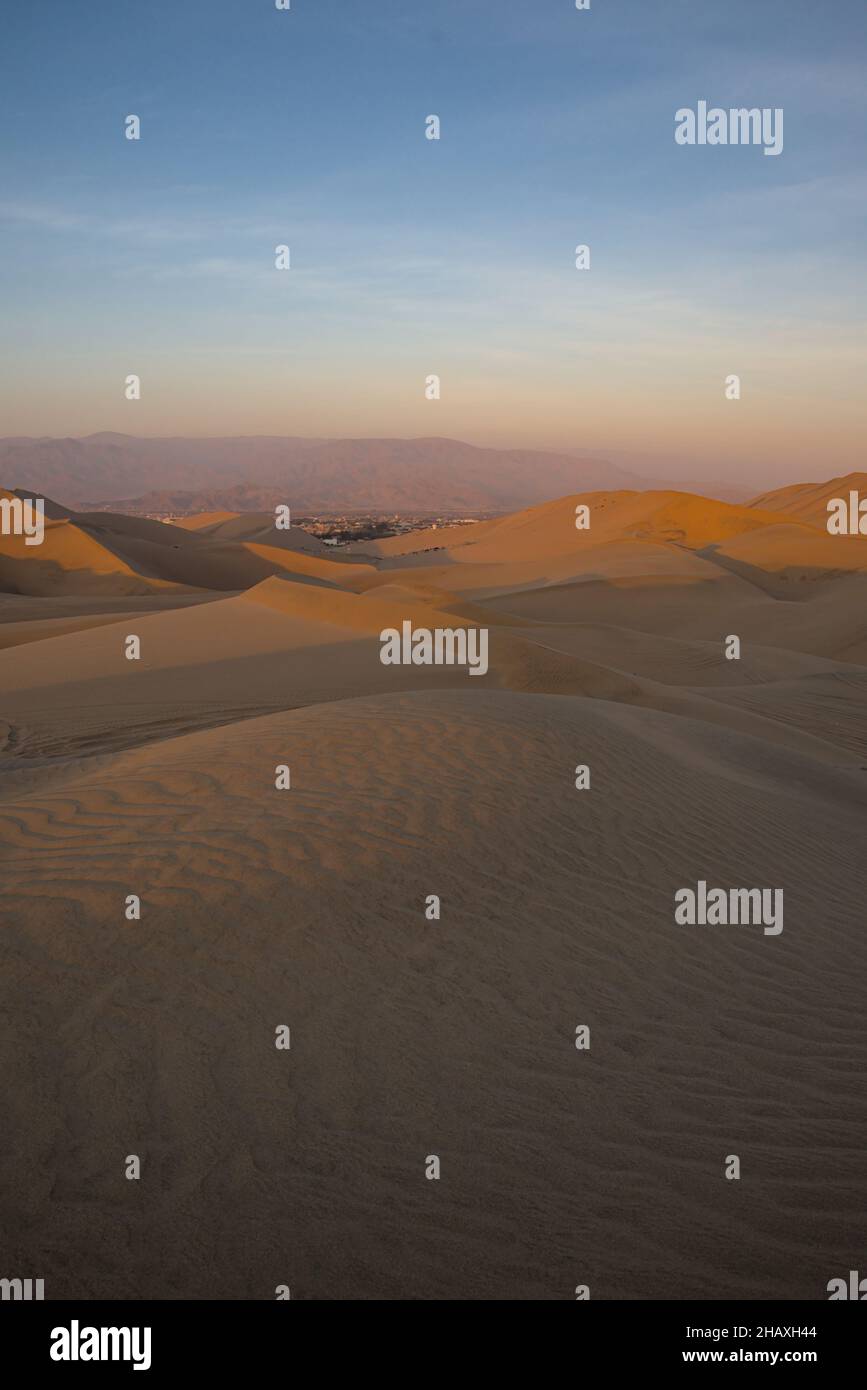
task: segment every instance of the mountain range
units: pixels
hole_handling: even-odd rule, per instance
[[[536,450],[484,448],[442,437],[349,439],[256,436],[229,438],[143,438],[108,432],[77,438],[0,438],[0,476],[6,486],[25,492],[51,495],[70,507],[158,513],[271,510],[279,503],[288,503],[295,511],[343,513],[374,511],[459,514],[506,512],[579,491],[667,486],[666,480],[642,477],[606,459]],[[738,500],[741,495],[725,487],[709,491],[725,500]]]

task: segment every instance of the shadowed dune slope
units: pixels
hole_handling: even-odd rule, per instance
[[[273,574],[288,574],[302,583],[335,585],[362,580],[373,572],[369,565],[338,563],[307,542],[315,539],[296,529],[286,532],[256,528],[254,534],[266,540],[247,540],[193,531],[147,519],[97,513],[76,515],[75,521],[47,522],[43,543],[28,547],[24,536],[0,536],[0,586],[11,592],[43,597],[80,594],[137,595],[200,590],[237,591],[247,589]]]
[[[275,527],[275,512],[264,512],[224,513],[205,513],[178,521],[177,525],[195,533],[215,539],[258,543],[293,550],[300,550],[312,555],[333,556],[335,552],[317,537],[296,526],[283,530]]]

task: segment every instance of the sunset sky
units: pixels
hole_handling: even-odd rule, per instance
[[[64,435],[111,429],[136,434],[454,435],[476,443],[588,450],[670,461],[670,474],[784,482],[863,467],[867,173],[865,169],[867,10],[863,0],[726,0],[594,0],[586,13],[567,0],[298,0],[284,13],[268,0],[94,0],[75,6],[55,3],[13,6],[5,18],[0,113],[0,294],[4,307],[0,434]],[[678,147],[674,111],[704,99],[711,105],[784,108],[784,152],[774,159],[755,147]],[[124,400],[126,374],[141,375],[142,401]],[[591,245],[591,271],[574,269],[576,243]],[[741,375],[742,400],[724,399],[726,374]],[[291,246],[292,270],[274,269],[274,247]],[[440,374],[442,400],[424,399],[427,374]],[[141,117],[141,141],[123,138],[127,114]],[[424,139],[428,113],[442,119],[441,141]]]

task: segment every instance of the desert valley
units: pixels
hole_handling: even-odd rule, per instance
[[[581,1285],[595,1298],[823,1298],[829,1277],[864,1262],[867,1132],[863,979],[867,978],[867,537],[828,534],[827,501],[867,487],[858,475],[783,489],[738,505],[674,490],[585,491],[480,522],[334,548],[265,512],[208,512],[171,523],[47,502],[43,545],[0,537],[0,896],[6,977],[2,1043],[13,1075],[0,1158],[0,1193],[7,1265],[45,1278],[56,1298],[272,1298],[281,1285],[295,1298],[573,1298]],[[676,922],[675,893],[698,883],[785,893],[785,930]],[[381,660],[382,632],[485,629],[485,670]],[[140,1158],[140,1181],[125,1180],[128,1156]],[[739,1156],[741,1182],[724,1176],[731,1155]]]

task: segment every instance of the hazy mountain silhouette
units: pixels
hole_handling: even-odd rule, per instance
[[[297,510],[353,510],[358,509],[483,511],[510,510],[561,495],[590,489],[644,487],[648,482],[607,461],[532,450],[482,448],[448,438],[315,440],[294,437],[182,438],[141,438],[113,433],[100,433],[81,438],[0,439],[0,474],[9,486],[55,495],[70,506],[137,501],[146,493],[154,509],[259,510],[284,501]]]

